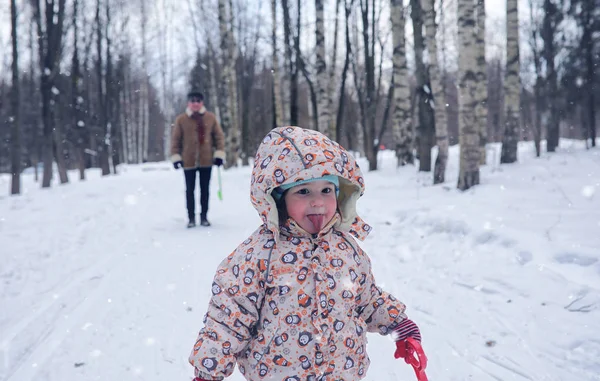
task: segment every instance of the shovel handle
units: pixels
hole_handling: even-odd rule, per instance
[[[410,354],[406,357],[405,361],[412,366],[415,372],[418,381],[429,381],[425,373],[425,370],[427,366],[427,358],[419,341],[409,337],[406,341],[407,351]]]

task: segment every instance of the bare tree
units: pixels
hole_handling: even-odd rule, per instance
[[[235,98],[237,90],[235,79],[235,64],[234,57],[231,56],[232,52],[232,39],[231,30],[228,24],[230,20],[227,16],[227,5],[226,0],[219,0],[218,5],[218,16],[221,41],[222,61],[221,82],[226,86],[226,90],[222,93],[224,98],[222,105],[222,124],[227,136],[228,144],[226,148],[227,152],[227,166],[237,166],[239,143],[239,130],[237,125],[237,121],[234,117]]]
[[[139,114],[141,118],[141,126],[138,127],[138,146],[137,150],[138,156],[138,163],[146,162],[148,157],[149,125],[149,91],[149,81],[147,59],[147,35],[146,31],[147,25],[147,12],[146,10],[147,0],[140,0],[141,8],[141,23],[142,39],[141,38],[142,49],[141,56],[143,76],[140,88],[139,105]]]
[[[546,77],[545,81],[546,85],[547,102],[550,113],[547,125],[547,152],[554,152],[559,144],[559,135],[560,115],[558,101],[560,96],[558,93],[558,75],[556,67],[555,60],[557,53],[557,48],[555,38],[557,34],[558,28],[562,20],[562,13],[560,12],[556,3],[550,0],[544,0],[543,6],[544,14],[542,25],[541,35],[544,42],[543,54],[542,55],[545,62],[546,72]]]
[[[328,78],[325,53],[325,33],[323,17],[324,17],[323,4],[323,0],[315,0],[316,14],[316,27],[315,31],[316,39],[316,67],[318,110],[318,130],[324,133],[328,133],[329,123],[329,101],[327,98],[327,84]]]
[[[436,17],[434,0],[425,0],[424,3],[426,32],[429,61],[429,68],[431,91],[433,95],[433,101],[435,116],[435,121],[436,141],[438,149],[438,154],[435,162],[433,183],[437,184],[445,182],[445,174],[448,158],[448,138],[447,127],[446,100],[441,81],[440,66],[438,62],[438,56],[436,35],[437,29],[435,21]]]
[[[460,166],[458,184],[459,190],[466,190],[479,184],[479,164],[480,160],[479,145],[479,127],[476,122],[475,107],[477,101],[476,94],[477,89],[476,78],[476,57],[475,34],[473,28],[475,24],[474,15],[474,3],[470,0],[458,0],[458,23],[460,84],[459,89],[459,118]]]
[[[11,195],[20,194],[21,174],[21,160],[20,105],[19,60],[18,54],[17,15],[16,0],[11,0],[10,4],[11,12],[11,28],[12,50],[12,83],[11,106],[12,110],[11,125],[11,140],[10,144],[11,150]]]
[[[539,24],[534,16],[534,0],[529,0],[530,22],[531,35],[530,36],[529,43],[533,56],[533,60],[536,78],[533,90],[534,106],[533,128],[534,142],[537,157],[540,157],[541,151],[541,117],[543,106],[542,93],[544,84],[544,80],[542,74],[541,55],[539,45]]]
[[[476,73],[477,79],[477,103],[475,112],[480,131],[480,141],[481,165],[486,165],[486,159],[487,127],[487,88],[488,84],[487,77],[486,52],[485,36],[486,30],[486,23],[485,0],[477,0],[476,13],[477,13],[476,22],[476,38],[477,60],[477,69]]]
[[[101,0],[96,0],[96,33],[97,61],[96,65],[97,75],[97,97],[99,105],[98,118],[98,124],[96,136],[98,152],[102,174],[103,176],[110,175],[109,156],[107,140],[109,136],[107,129],[108,124],[106,86],[107,84],[106,77],[103,72],[104,69],[103,60],[104,55],[102,42],[103,40],[103,27],[100,15],[101,13]]]
[[[56,159],[61,183],[67,183],[68,179],[64,165],[64,158],[62,154],[62,137],[60,125],[55,123],[55,116],[53,104],[57,103],[57,96],[59,92],[56,86],[59,73],[59,64],[62,52],[62,39],[66,0],[47,0],[42,8],[40,0],[32,0],[38,33],[38,41],[39,61],[41,73],[41,79],[40,83],[42,98],[43,144],[43,155],[44,169],[42,183],[42,187],[46,188],[50,186],[52,175],[52,161],[53,153]],[[45,14],[42,20],[42,10]]]
[[[377,27],[375,0],[359,0],[360,14],[362,25],[362,45],[360,48],[363,52],[364,76],[360,75],[358,71],[356,60],[353,61],[353,67],[356,89],[359,100],[359,104],[361,111],[361,116],[364,148],[365,154],[369,163],[369,170],[376,170],[378,165],[377,160],[377,153],[379,145],[376,139],[376,114],[379,96],[376,92],[375,69],[375,48]],[[360,84],[364,81],[364,85]]]
[[[600,31],[600,5],[597,0],[572,0],[570,6],[569,13],[576,19],[581,30],[581,37],[578,42],[578,46],[574,49],[582,59],[582,64],[581,77],[584,78],[585,96],[587,104],[583,106],[585,113],[583,120],[587,148],[587,139],[591,139],[591,146],[596,147],[596,102],[595,98],[597,91],[598,53],[595,53],[598,43],[598,39],[596,36]]]
[[[276,126],[283,126],[283,109],[281,97],[281,92],[280,73],[277,43],[277,0],[271,0],[272,28],[272,59],[273,81],[273,90],[274,108],[275,112],[274,117]]]
[[[79,56],[79,49],[78,45],[79,37],[79,26],[78,22],[79,10],[79,0],[73,0],[73,17],[72,21],[73,33],[73,53],[71,65],[71,117],[72,129],[74,132],[75,147],[76,151],[80,180],[85,180],[85,147],[86,125],[83,120],[82,109],[83,102],[81,84],[83,79],[81,73],[81,66]]]
[[[506,65],[507,69],[505,78],[505,113],[506,117],[505,128],[502,146],[501,159],[501,163],[512,163],[517,161],[517,152],[520,128],[520,90],[521,86],[520,79],[519,29],[518,16],[518,0],[507,0],[507,56]]]
[[[329,114],[328,118],[329,122],[327,133],[332,139],[337,140],[337,128],[335,124],[336,120],[333,118],[334,110],[334,96],[336,84],[336,75],[337,67],[336,63],[337,61],[338,39],[339,15],[339,11],[342,0],[335,0],[336,7],[335,8],[335,15],[333,39],[333,50],[331,56],[332,58],[329,70],[327,90],[328,110]]]
[[[346,86],[347,74],[350,63],[350,59],[352,52],[352,48],[350,36],[350,30],[349,26],[350,22],[350,17],[354,0],[345,0],[345,40],[346,50],[344,64],[342,71],[339,98],[335,128],[335,140],[340,141],[342,137],[342,124],[344,122],[344,111],[346,96]],[[351,130],[346,125],[346,131]]]
[[[289,119],[289,124],[294,125],[298,125],[298,79],[299,65],[298,54],[300,51],[299,40],[300,42],[300,32],[295,36],[292,31],[290,12],[290,5],[288,0],[282,0],[284,36],[284,49],[285,63],[284,67],[286,67],[285,76],[287,85],[284,98],[283,113],[284,125]],[[301,2],[298,0],[298,21],[300,18],[300,10]]]
[[[433,136],[435,132],[435,121],[432,106],[432,96],[430,88],[429,74],[423,60],[423,54],[425,47],[425,43],[422,30],[423,20],[421,0],[411,0],[411,16],[413,24],[413,31],[415,58],[415,72],[417,80],[416,89],[416,98],[418,109],[418,129],[419,171],[431,171],[431,150],[433,143]]]
[[[398,166],[415,163],[412,150],[412,123],[410,111],[410,96],[408,72],[406,56],[405,41],[405,25],[404,8],[401,0],[390,0],[391,12],[391,19],[393,39],[393,80],[394,112],[392,125]]]

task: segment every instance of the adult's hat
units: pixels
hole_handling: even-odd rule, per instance
[[[204,98],[202,93],[198,91],[192,91],[187,94],[187,96],[188,100],[193,99],[197,99],[202,101]]]

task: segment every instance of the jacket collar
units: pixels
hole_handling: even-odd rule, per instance
[[[187,107],[185,112],[188,117],[190,117],[192,116],[194,112],[188,107]],[[203,107],[199,110],[199,114],[201,114],[201,115],[205,114],[207,110],[206,110],[205,106],[201,106]]]

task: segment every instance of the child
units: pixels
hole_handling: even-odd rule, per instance
[[[212,285],[212,294],[204,324],[189,359],[195,369],[196,381],[220,380],[232,374],[236,362],[245,379],[252,381],[266,379],[278,381],[354,381],[364,378],[370,362],[366,352],[366,332],[377,332],[383,335],[393,333],[397,345],[396,358],[406,356],[406,340],[409,336],[420,341],[419,328],[403,314],[406,306],[376,286],[369,258],[354,239],[363,240],[372,228],[356,215],[356,202],[364,191],[364,181],[358,165],[352,156],[337,143],[318,132],[295,127],[279,127],[268,133],[258,148],[251,179],[251,199],[264,223],[230,255],[219,266]]]

